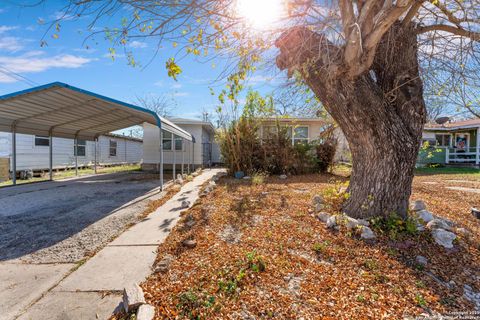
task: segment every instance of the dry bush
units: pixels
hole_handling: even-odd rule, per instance
[[[219,144],[222,155],[227,166],[232,174],[237,171],[242,171],[246,174],[251,175],[257,172],[261,172],[269,174],[280,174],[284,173],[293,174],[303,174],[315,172],[325,172],[332,166],[337,144],[333,138],[324,139],[310,143],[303,143],[292,145],[291,137],[288,134],[287,128],[280,126],[277,122],[277,130],[262,141],[258,135],[259,124],[257,119],[248,117],[241,117],[239,120],[231,123],[228,128],[223,129],[217,136],[217,141]]]

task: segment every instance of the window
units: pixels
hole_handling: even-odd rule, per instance
[[[78,156],[82,157],[86,155],[86,140],[77,139],[77,147],[75,151],[75,143],[74,146],[74,154],[76,154]]]
[[[117,156],[117,141],[111,140],[109,142],[109,154],[112,158],[113,157]]]
[[[308,141],[308,127],[295,127],[294,129],[293,144],[303,143],[307,143]]]
[[[450,145],[450,135],[448,134],[436,134],[435,136],[436,144],[439,146],[445,147],[449,147]]]
[[[164,130],[162,130],[162,138],[163,150],[172,150],[172,133]]]
[[[183,141],[184,140],[180,137],[176,136],[175,139],[175,150],[178,151],[182,151],[183,149],[183,145],[182,147]]]
[[[35,146],[49,146],[50,144],[49,137],[43,136],[35,136]]]

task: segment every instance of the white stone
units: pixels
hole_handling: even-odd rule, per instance
[[[155,313],[155,309],[152,305],[146,304],[142,304],[138,309],[136,315],[136,320],[150,320],[154,319]]]
[[[362,226],[362,230],[361,235],[360,235],[362,239],[375,239],[376,237],[375,233],[368,227],[366,226]]]
[[[251,180],[251,177],[249,176],[244,176],[243,179],[246,180]]]
[[[360,224],[359,224],[358,220],[355,219],[347,216],[345,218],[345,225],[348,230],[357,228]]]
[[[287,179],[287,175],[283,174],[279,176],[279,178],[285,180],[283,179]]]
[[[420,265],[425,266],[428,264],[428,259],[423,256],[419,256],[421,255],[417,256],[416,257],[416,263]]]
[[[367,228],[370,224],[369,221],[368,221],[364,219],[357,219],[357,220],[360,225],[367,226]]]
[[[327,222],[327,221],[330,217],[330,215],[329,214],[324,212],[320,212],[319,214],[318,212],[317,218],[321,221],[325,223]]]
[[[411,210],[413,211],[417,211],[426,210],[426,206],[424,202],[425,201],[420,200],[416,200],[411,206]]]
[[[436,243],[446,248],[453,248],[453,240],[455,240],[456,236],[454,233],[447,231],[443,229],[433,229],[432,231],[432,235]]]
[[[427,223],[427,228],[430,230],[439,229],[443,229],[449,231],[451,231],[451,228],[449,224],[445,221],[444,220],[435,218],[436,219],[434,219]]]
[[[143,304],[145,304],[145,300],[144,296],[143,291],[139,285],[137,284],[132,284],[124,289],[123,294],[123,307],[128,314],[129,310],[134,309]]]
[[[336,225],[336,216],[332,216],[327,219],[326,224],[327,228],[334,228]]]
[[[423,221],[425,223],[427,223],[434,219],[433,214],[430,212],[424,209],[423,209],[416,212],[417,217]]]

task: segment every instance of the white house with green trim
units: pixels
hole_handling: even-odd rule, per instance
[[[447,122],[443,124],[427,124],[424,129],[422,140],[423,143],[427,142],[430,146],[428,149],[422,148],[419,154],[418,162],[420,165],[431,164],[453,164],[474,165],[478,166],[480,163],[480,119],[470,119],[468,120]]]

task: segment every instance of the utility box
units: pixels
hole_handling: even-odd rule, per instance
[[[10,179],[10,158],[0,157],[0,182],[6,181]]]

